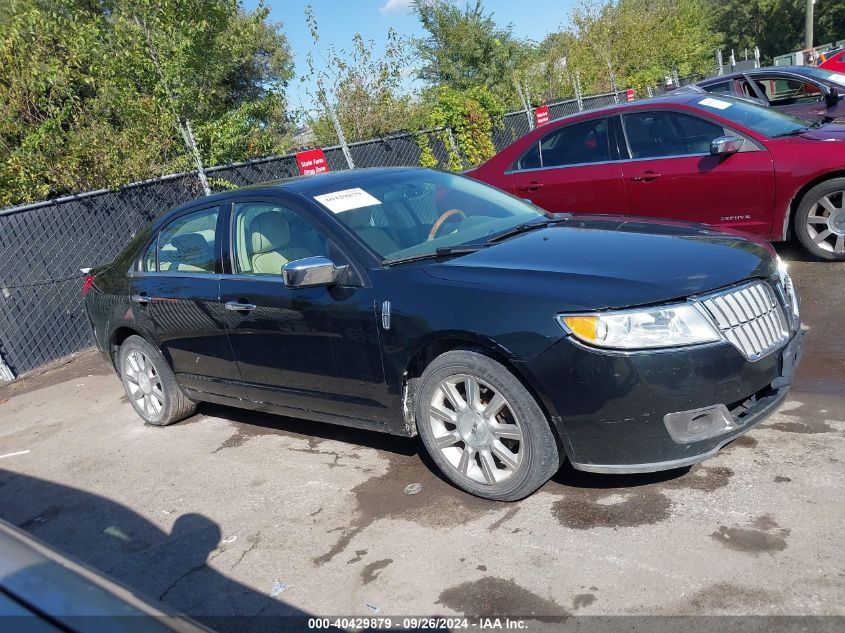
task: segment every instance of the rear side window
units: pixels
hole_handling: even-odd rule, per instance
[[[558,128],[546,135],[520,158],[514,166],[515,170],[531,169],[541,167],[560,167],[609,161],[610,157],[609,128],[607,119],[601,118],[586,121]]]
[[[732,93],[730,80],[722,82],[711,84],[703,87],[705,91],[712,93],[721,94],[730,94]]]
[[[724,129],[721,125],[696,117],[676,112],[666,111],[628,113],[623,118],[624,127],[631,153],[632,158],[636,159],[675,156],[708,154],[710,150],[710,141],[725,134]]]
[[[162,228],[157,240],[152,243],[157,247],[157,265],[149,249],[144,256],[143,263],[144,270],[166,272],[215,273],[215,248],[216,230],[219,208],[215,207],[181,216]]]

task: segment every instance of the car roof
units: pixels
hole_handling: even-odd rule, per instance
[[[816,67],[796,66],[776,66],[774,67],[764,67],[735,72],[705,79],[696,83],[696,85],[709,85],[723,81],[732,80],[741,77],[746,74],[752,76],[762,74],[782,73],[803,75],[812,77],[808,70]],[[814,79],[820,79],[818,76]]]

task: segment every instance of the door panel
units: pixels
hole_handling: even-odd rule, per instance
[[[231,343],[248,397],[255,401],[296,410],[314,411],[381,422],[389,421],[387,398],[372,289],[361,286],[353,273],[346,278],[348,285],[292,289],[285,286],[280,269],[286,262],[317,255],[329,257],[338,265],[347,263],[344,254],[298,213],[277,202],[235,202],[233,213],[234,275],[221,278],[220,303],[248,304],[248,309],[225,309],[225,319]]]
[[[134,318],[143,329],[154,334],[157,344],[171,365],[180,383],[188,389],[243,399],[244,392],[228,339],[219,299],[219,275],[216,269],[216,235],[219,211],[217,207],[180,216],[162,229],[144,255],[140,271],[136,272],[131,282],[132,308]]]
[[[625,213],[627,209],[624,186],[611,123],[612,119],[597,118],[559,127],[548,133],[518,159],[513,167],[511,181],[514,193],[551,212],[607,213]]]
[[[710,156],[709,141],[727,132],[714,122],[671,111],[654,112],[640,112],[623,117],[628,142],[633,159],[624,163],[622,170],[631,215],[705,223],[765,235],[771,234],[774,197],[774,167],[769,153],[746,139],[742,152],[729,156]]]

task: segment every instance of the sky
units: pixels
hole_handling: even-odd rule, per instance
[[[375,40],[377,55],[382,51],[388,30],[391,26],[401,36],[420,36],[424,34],[417,19],[410,11],[411,0],[264,0],[264,4],[271,9],[270,20],[282,23],[295,58],[295,77],[288,90],[289,107],[296,109],[302,107],[309,111],[313,108],[299,80],[307,71],[306,55],[313,45],[305,22],[304,9],[309,3],[314,9],[322,44],[333,43],[338,50],[351,46],[353,36],[357,31],[367,40]],[[492,12],[495,20],[501,27],[511,23],[516,37],[540,41],[549,32],[555,31],[568,22],[568,14],[575,0],[483,0],[486,12]],[[259,0],[242,0],[245,9],[251,10],[258,6]],[[454,0],[462,5],[469,0]]]

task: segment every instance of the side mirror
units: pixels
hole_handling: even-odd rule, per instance
[[[710,154],[712,155],[727,156],[739,152],[744,142],[744,139],[734,136],[723,136],[712,139],[710,146]]]
[[[831,87],[825,94],[825,103],[828,108],[836,107],[839,102],[839,93],[835,87]]]
[[[329,286],[338,282],[348,266],[336,266],[329,258],[319,256],[295,260],[284,265],[282,269],[283,281],[288,288],[297,288],[317,286]]]

